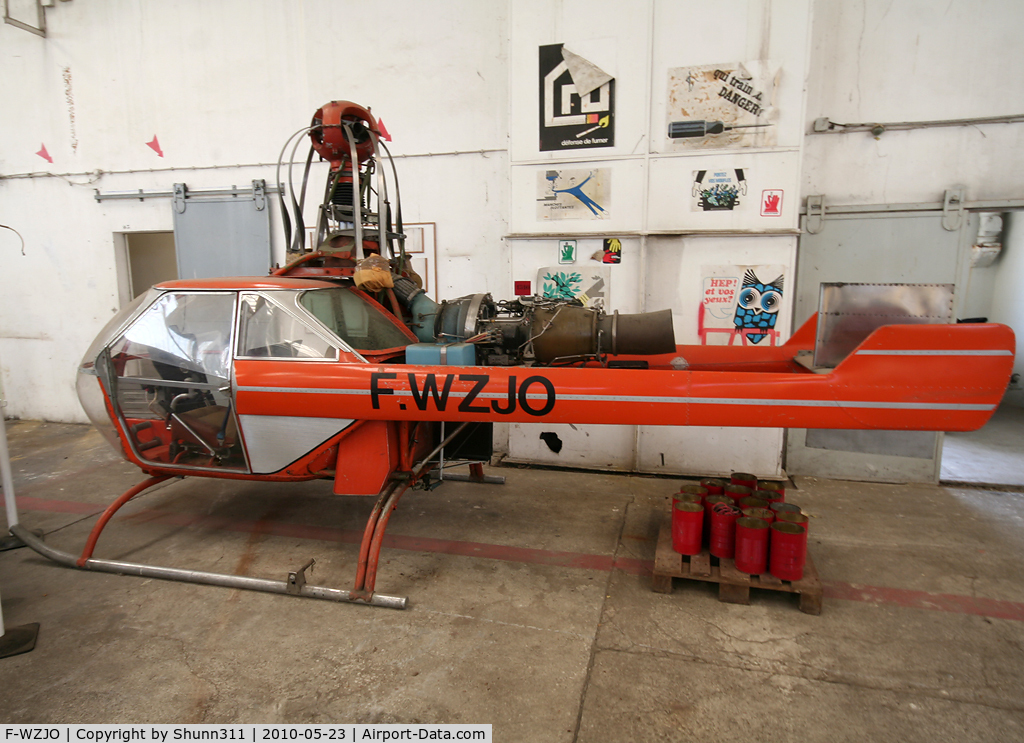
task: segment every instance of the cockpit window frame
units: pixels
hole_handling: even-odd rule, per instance
[[[118,402],[118,387],[122,377],[116,373],[111,356],[111,348],[139,318],[163,297],[170,294],[187,295],[229,295],[233,298],[228,345],[228,373],[227,385],[217,388],[228,393],[231,409],[236,409],[237,384],[235,378],[234,364],[240,303],[240,292],[228,289],[159,289],[153,286],[148,292],[152,297],[151,301],[142,303],[131,312],[130,316],[116,326],[118,330],[110,334],[97,356],[98,366],[96,375],[104,390],[108,404],[116,419],[116,427],[120,429],[119,436],[122,445],[126,445],[139,464],[146,464],[158,469],[167,466],[177,470],[205,473],[221,472],[229,476],[252,474],[252,470],[243,432],[239,429],[239,437],[244,466],[227,468],[190,464],[176,464],[166,465],[146,459],[130,432],[122,407]],[[147,380],[143,378],[125,377],[133,382],[150,381],[166,384],[166,380]],[[197,382],[204,388],[212,385]]]
[[[375,359],[402,354],[408,345],[420,342],[409,328],[371,296],[356,287],[350,286],[341,286],[337,287],[319,287],[315,289],[308,289],[300,291],[295,301],[298,308],[316,321],[317,325],[338,339],[355,354],[365,361],[364,356],[370,356]],[[408,344],[381,349],[361,349],[357,350],[348,342],[343,340],[301,303],[301,297],[308,293],[319,291],[340,290],[351,292],[389,322],[404,335]]]
[[[239,353],[238,347],[234,349],[235,360],[256,361],[337,363],[340,359],[340,353],[344,352],[356,356],[359,361],[366,363],[366,360],[333,333],[314,316],[301,307],[297,297],[306,290],[287,289],[289,290],[242,290],[238,292],[238,298],[235,322],[236,346],[241,337],[241,317],[243,298],[247,296],[258,296],[306,327],[333,349],[332,356],[316,357],[249,356]],[[286,296],[290,299],[288,303],[281,300]]]
[[[230,297],[232,302],[231,312],[227,319],[228,329],[228,337],[226,341],[226,347],[228,354],[226,361],[226,376],[214,375],[223,380],[231,380],[232,374],[234,351],[234,347],[237,341],[237,334],[239,299],[239,293],[231,290],[205,290],[171,289],[161,291],[153,297],[153,301],[145,304],[145,310],[133,312],[130,320],[121,324],[118,331],[105,343],[103,348],[109,351],[116,343],[120,341],[135,324],[161,300],[169,296],[217,296]]]

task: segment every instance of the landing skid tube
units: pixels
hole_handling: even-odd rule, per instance
[[[406,474],[405,481],[391,484],[382,491],[368,520],[360,548],[360,554],[354,590],[350,591],[306,584],[305,571],[313,565],[311,561],[298,570],[290,572],[286,580],[274,580],[92,558],[92,552],[105,525],[119,508],[145,490],[169,478],[165,476],[152,477],[128,490],[106,509],[94,526],[81,556],[77,557],[47,545],[40,536],[16,523],[9,531],[39,554],[67,567],[103,572],[304,597],[339,602],[361,603],[372,606],[396,609],[406,609],[407,598],[376,593],[374,589],[381,548],[387,524],[401,497],[419,478],[435,456],[469,424],[463,423]]]

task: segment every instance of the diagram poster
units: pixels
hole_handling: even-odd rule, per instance
[[[608,219],[610,214],[610,192],[611,168],[597,168],[593,169],[553,169],[537,171],[537,219],[544,220],[585,219]]]
[[[539,46],[539,92],[540,98],[539,151],[572,150],[615,146],[615,80],[594,64],[567,49],[561,44]]]
[[[669,69],[666,130],[668,147],[672,150],[711,148],[768,147],[775,145],[777,112],[773,102],[779,74],[760,62],[684,67]]]
[[[779,315],[783,308],[783,296],[785,289],[785,267],[781,265],[732,265],[728,266],[701,266],[701,305],[698,311],[698,332],[701,345],[755,345],[765,342],[770,345],[777,345],[779,338]]]
[[[603,308],[607,306],[610,277],[610,266],[553,266],[540,268],[538,272],[537,285],[540,293],[544,298],[566,300],[579,299],[586,307]]]

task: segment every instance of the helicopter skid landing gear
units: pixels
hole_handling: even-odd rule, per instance
[[[368,520],[361,545],[355,587],[350,591],[307,584],[305,573],[315,562],[310,561],[297,570],[289,572],[286,580],[273,580],[93,558],[92,553],[102,531],[115,512],[137,495],[171,477],[167,475],[151,477],[128,490],[108,507],[97,521],[80,556],[76,557],[47,545],[40,536],[18,524],[10,528],[11,533],[36,552],[62,565],[81,569],[273,593],[340,602],[350,602],[395,609],[406,609],[407,598],[376,593],[374,589],[381,548],[388,521],[400,498],[424,472],[432,460],[467,424],[462,423],[428,455],[406,473],[403,480],[393,482],[382,491]]]

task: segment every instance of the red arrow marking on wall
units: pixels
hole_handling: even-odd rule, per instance
[[[36,154],[46,160],[52,164],[53,160],[49,154],[44,144],[41,145],[41,150],[34,154]]]
[[[152,140],[152,141],[146,143],[149,147],[153,149],[160,157],[164,157],[164,154],[161,149],[156,134]]]
[[[391,143],[392,138],[381,119],[378,119],[377,122],[380,135],[382,138]]]

